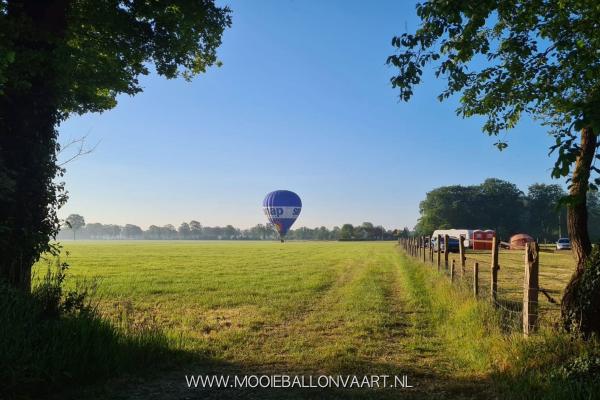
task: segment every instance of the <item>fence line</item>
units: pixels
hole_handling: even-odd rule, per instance
[[[458,264],[454,258],[449,262],[449,246],[444,246],[443,252],[440,245],[442,239],[441,235],[437,235],[437,248],[433,246],[433,242],[430,237],[423,236],[416,238],[399,238],[399,244],[405,252],[424,264],[428,262],[433,266],[437,266],[437,271],[447,276],[453,284],[462,286],[471,291],[476,298],[482,300],[487,297],[494,306],[501,314],[501,326],[508,331],[521,330],[525,336],[531,335],[539,327],[541,319],[544,323],[555,323],[560,310],[560,304],[549,294],[550,290],[541,288],[539,284],[539,260],[540,248],[536,242],[526,244],[523,254],[523,286],[513,288],[500,286],[498,280],[501,269],[501,264],[499,248],[499,241],[494,237],[490,251],[467,251],[464,246],[464,236],[459,238]],[[486,273],[486,268],[481,269],[481,256],[489,256],[489,268]],[[489,285],[482,284],[482,274],[489,274]],[[540,291],[544,296],[546,302],[540,303],[539,298]],[[444,235],[444,244],[449,242],[448,235]],[[443,256],[444,267],[442,270],[442,252]],[[480,258],[474,258],[470,256],[475,254]],[[469,263],[473,268],[468,268]]]

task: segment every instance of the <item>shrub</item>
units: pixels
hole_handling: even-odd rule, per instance
[[[94,306],[90,296],[94,290],[94,285],[80,283],[76,289],[64,292],[64,282],[68,265],[56,259],[51,262],[45,275],[37,281],[30,295],[14,289],[0,282],[0,362],[0,396],[17,397],[39,395],[63,386],[70,382],[87,383],[130,371],[154,365],[159,361],[166,361],[167,355],[172,354],[168,339],[156,326],[121,323],[126,329],[116,326],[101,317]]]

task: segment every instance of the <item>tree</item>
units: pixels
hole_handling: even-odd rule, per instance
[[[528,220],[528,232],[539,240],[550,241],[558,237],[559,230],[559,225],[563,211],[560,203],[562,198],[566,196],[565,192],[560,186],[555,184],[551,185],[543,184],[537,184],[529,185],[527,198]],[[562,217],[562,221],[566,221],[566,215]]]
[[[399,239],[400,238],[405,238],[403,239],[409,238],[411,237],[411,233],[408,227],[404,227],[398,234]]]
[[[481,199],[481,191],[479,187],[475,186],[467,186],[453,185],[437,188],[427,193],[425,199],[419,204],[420,217],[415,228],[417,235],[431,235],[434,230],[439,229],[463,228],[483,226],[483,221],[480,221],[478,215],[485,211],[481,208],[487,206]]]
[[[193,220],[189,222],[191,238],[196,240],[201,239],[202,233],[202,226],[200,222]]]
[[[321,226],[316,232],[316,237],[313,239],[320,240],[329,240],[330,234],[329,230],[324,226]]]
[[[161,228],[155,225],[150,225],[146,231],[144,231],[144,238],[147,239],[156,240],[161,239]]]
[[[392,87],[399,89],[401,99],[407,101],[412,97],[415,86],[421,82],[424,68],[433,63],[436,77],[446,78],[447,86],[438,96],[440,101],[458,93],[461,99],[456,113],[465,117],[481,115],[487,119],[483,126],[483,131],[493,136],[513,128],[524,114],[528,114],[550,128],[557,142],[550,150],[558,153],[552,176],[557,178],[569,176],[568,228],[577,267],[564,292],[562,303],[563,323],[568,327],[577,321],[583,333],[600,332],[600,321],[589,313],[579,313],[582,304],[594,301],[600,313],[600,282],[584,297],[580,296],[579,289],[591,250],[586,202],[588,189],[596,186],[589,183],[591,170],[598,171],[591,163],[596,156],[597,134],[600,130],[600,30],[597,26],[600,10],[595,0],[550,0],[542,1],[502,0],[483,2],[450,0],[425,2],[416,6],[422,25],[413,33],[405,33],[392,39],[392,45],[400,50],[386,61],[398,69],[398,74],[391,78]],[[501,151],[508,144],[499,139],[496,144]]]
[[[224,229],[223,234],[225,237],[225,239],[229,240],[234,239],[237,233],[236,229],[231,225],[227,225]]]
[[[103,225],[103,233],[105,237],[112,239],[118,239],[120,235],[122,230],[120,226],[118,225],[113,224]]]
[[[86,224],[85,229],[89,238],[94,239],[98,239],[102,238],[103,232],[103,225],[100,223],[90,223]]]
[[[482,224],[487,227],[491,227],[496,230],[498,236],[502,238],[507,238],[512,235],[520,232],[525,225],[524,216],[524,195],[515,184],[495,178],[488,178],[479,186],[481,202],[486,205],[485,210],[479,217]]]
[[[356,227],[355,232],[355,236],[364,240],[371,240],[375,238],[377,233],[374,226],[371,222],[363,222],[360,227]]]
[[[498,235],[505,238],[521,230],[524,224],[524,209],[525,205],[523,193],[513,184],[499,179],[489,178],[479,185],[467,186],[456,185],[440,187],[428,192],[425,199],[420,204],[420,216],[416,228],[417,235],[430,235],[435,229],[448,229],[452,228],[461,229],[477,228],[482,229],[495,229]]]
[[[123,227],[122,232],[124,237],[128,239],[141,239],[143,236],[143,231],[139,226],[130,224],[127,224]]]
[[[173,225],[171,224],[167,224],[160,228],[160,239],[169,240],[176,239],[177,237],[177,231]]]
[[[354,229],[353,225],[349,224],[344,224],[341,229],[340,232],[340,237],[339,235],[340,240],[352,240],[354,237]]]
[[[54,250],[48,239],[55,237],[60,227],[56,211],[67,200],[63,184],[54,182],[65,172],[57,163],[57,126],[70,115],[104,111],[115,107],[118,94],[134,95],[142,90],[138,76],[148,74],[152,64],[157,74],[170,78],[181,76],[190,79],[218,62],[216,54],[224,29],[231,24],[230,10],[225,7],[216,7],[213,0],[161,1],[148,2],[139,0],[106,2],[91,0],[74,1],[52,0],[37,2],[25,0],[5,0],[0,3],[0,254],[0,279],[19,289],[29,290],[32,265],[44,251]]]
[[[340,238],[340,229],[338,226],[334,226],[331,231],[330,234],[330,240],[339,240]]]
[[[179,226],[178,230],[178,234],[180,239],[189,239],[191,236],[191,231],[190,226],[188,223],[184,222]]]
[[[71,214],[66,218],[65,223],[73,232],[73,238],[75,241],[76,237],[76,233],[77,231],[85,226],[85,222],[84,217],[78,214]]]

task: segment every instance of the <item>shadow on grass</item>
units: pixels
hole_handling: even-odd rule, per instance
[[[461,379],[450,376],[440,375],[434,371],[424,371],[408,367],[400,369],[397,365],[361,362],[352,368],[312,370],[281,366],[267,369],[263,366],[243,366],[236,364],[206,360],[197,361],[174,371],[155,371],[142,377],[123,378],[102,387],[90,387],[74,391],[72,398],[87,399],[147,399],[151,400],[166,399],[347,399],[396,399],[400,398],[415,399],[441,399],[450,398],[473,399],[485,399],[494,397],[487,380]],[[201,385],[189,387],[187,382],[191,375],[198,376],[225,376],[233,383],[236,375],[240,381],[246,377],[251,381],[250,376],[268,376],[270,381],[263,381],[270,387],[246,387],[208,388]],[[323,375],[337,377],[356,376],[360,382],[366,375],[369,380],[373,374],[380,376],[379,385],[347,388],[328,387],[324,388],[318,387],[318,378]],[[296,375],[300,379],[304,378],[304,386],[311,385],[310,376],[314,387],[273,387],[268,385],[276,375],[289,375],[293,380]],[[387,387],[383,387],[383,375],[388,375]],[[401,388],[401,383],[412,386]],[[397,382],[393,376],[399,377]]]
[[[390,399],[394,398],[423,399],[553,398],[557,399],[593,398],[600,385],[588,380],[568,380],[558,378],[546,384],[536,375],[520,374],[516,375],[498,374],[490,378],[480,377],[460,378],[457,372],[435,365],[428,369],[416,366],[368,362],[359,358],[349,358],[342,364],[302,367],[294,365],[243,365],[211,359],[192,352],[174,350],[168,338],[159,330],[151,326],[137,326],[126,331],[100,318],[97,314],[82,312],[54,318],[46,318],[34,298],[0,285],[0,398],[28,399],[195,399]],[[280,388],[218,388],[188,387],[186,376],[202,376],[224,375],[233,380],[236,375],[241,379],[245,376],[277,375],[304,376],[305,385],[311,375],[314,383],[320,375],[337,376],[356,375],[361,382],[364,376],[388,375],[388,388],[336,388],[302,387]],[[409,387],[393,387],[396,382],[394,376],[406,377]]]
[[[17,291],[0,283],[0,398],[43,398],[46,394],[60,390],[70,385],[82,385],[103,380],[128,371],[142,371],[150,365],[163,364],[189,359],[185,353],[169,351],[168,340],[161,331],[151,326],[137,326],[126,332],[100,317],[93,308],[85,307],[77,311],[54,313],[49,315],[47,306],[38,297]]]

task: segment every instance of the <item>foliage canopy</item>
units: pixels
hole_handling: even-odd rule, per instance
[[[482,130],[492,136],[514,127],[525,113],[551,127],[557,143],[551,148],[559,152],[552,175],[556,177],[567,176],[579,150],[574,132],[590,125],[596,132],[600,131],[600,4],[595,0],[496,0],[474,1],[449,0],[445,1],[427,1],[417,5],[417,13],[423,23],[414,33],[405,33],[392,39],[392,44],[399,51],[387,58],[387,63],[397,68],[399,73],[391,78],[392,87],[399,89],[401,99],[407,101],[413,96],[414,86],[421,82],[425,66],[432,64],[436,77],[444,77],[448,84],[438,97],[441,101],[455,94],[461,95],[457,114],[466,117],[478,115],[487,117]],[[508,146],[504,140],[498,140],[496,144],[500,150]]]

